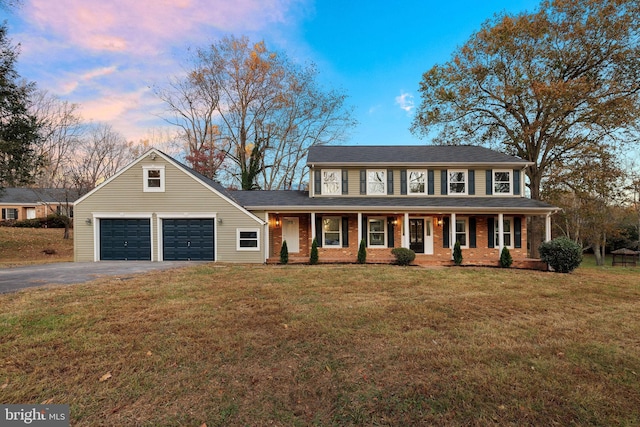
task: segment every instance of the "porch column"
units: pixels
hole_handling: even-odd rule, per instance
[[[316,236],[316,217],[315,212],[311,212],[311,241],[310,245],[313,241],[313,240]]]
[[[552,229],[551,224],[551,215],[549,212],[546,216],[545,227],[545,241],[549,241],[552,239],[552,235],[551,230]]]
[[[410,246],[409,225],[409,214],[405,212],[404,217],[403,238],[403,242],[402,246],[405,248],[409,248]]]
[[[266,224],[265,223],[264,241],[264,255],[265,263],[266,263],[269,257],[270,252],[270,248],[269,244],[270,240],[270,228],[269,213],[265,211],[265,219],[264,217]]]
[[[498,213],[498,243],[499,255],[501,254],[504,246],[504,217],[502,213]]]
[[[456,215],[457,214],[453,213],[451,214],[450,233],[451,258],[453,261],[454,257],[454,248],[456,241]]]
[[[362,213],[358,212],[357,217],[357,230],[358,236],[357,243],[359,249],[360,242],[362,239]]]

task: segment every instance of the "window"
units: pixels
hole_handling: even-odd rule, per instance
[[[459,242],[461,247],[468,247],[468,230],[467,225],[468,223],[466,219],[456,219],[456,224],[455,233],[456,241]]]
[[[322,170],[322,195],[341,195],[341,170]]]
[[[408,194],[426,194],[427,182],[427,172],[422,170],[407,170],[408,180]]]
[[[449,194],[459,194],[463,195],[467,194],[467,170],[448,170],[448,184]]]
[[[237,229],[237,251],[259,251],[259,229]]]
[[[386,218],[370,218],[368,221],[368,225],[369,247],[386,247]]]
[[[17,209],[9,208],[3,208],[2,211],[2,219],[5,220],[17,220],[18,218],[18,211]]]
[[[322,231],[323,235],[323,245],[326,247],[342,247],[341,237],[342,233],[341,232],[342,217],[323,217],[323,227]]]
[[[493,170],[493,190],[494,194],[511,194],[512,180],[511,175],[512,177],[511,171],[507,170]]]
[[[164,166],[143,166],[144,188],[144,192],[165,192],[164,179]]]
[[[503,218],[503,226],[504,246],[511,248],[513,248],[513,242],[512,233],[513,235],[512,226],[512,222],[513,224],[512,218]],[[499,245],[499,223],[498,218],[494,218],[494,222],[495,238],[494,242],[496,247]]]
[[[385,170],[367,170],[367,195],[382,195],[386,194],[386,183]]]

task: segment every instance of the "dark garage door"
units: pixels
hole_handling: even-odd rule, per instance
[[[163,219],[163,260],[169,261],[186,260],[214,260],[214,219]]]
[[[150,219],[100,219],[100,260],[151,260]]]

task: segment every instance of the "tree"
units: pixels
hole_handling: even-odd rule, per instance
[[[186,77],[172,80],[168,89],[156,89],[156,94],[165,102],[172,117],[166,120],[180,127],[183,137],[187,142],[191,165],[197,166],[200,158],[212,159],[204,170],[210,178],[224,171],[233,183],[244,189],[283,189],[302,183],[304,162],[309,147],[314,144],[325,144],[341,138],[348,127],[354,124],[349,111],[344,106],[345,96],[335,91],[323,91],[316,83],[317,71],[314,66],[301,67],[289,61],[283,53],[268,50],[264,42],[251,43],[248,38],[226,37],[206,48],[196,50]]]
[[[39,125],[36,117],[29,110],[29,98],[34,89],[33,83],[24,83],[15,69],[15,64],[17,57],[17,50],[10,42],[7,36],[7,27],[1,24],[0,29],[0,189],[4,186],[18,186],[25,185],[33,181],[33,173],[40,163],[40,158],[34,153],[33,148],[39,141]]]
[[[581,156],[585,151],[604,143],[618,145],[626,141],[637,141],[637,129],[640,117],[640,60],[638,40],[640,4],[634,0],[557,0],[543,2],[538,12],[514,16],[500,15],[489,21],[464,45],[455,52],[452,60],[443,65],[436,65],[424,74],[420,86],[422,100],[412,126],[413,133],[424,136],[437,131],[436,142],[449,144],[470,143],[490,145],[534,163],[526,172],[532,199],[540,200],[543,182],[556,163]],[[534,233],[529,237],[532,249],[537,247],[539,227],[536,220]]]

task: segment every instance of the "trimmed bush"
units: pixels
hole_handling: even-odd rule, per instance
[[[66,224],[72,225],[71,219],[67,216],[53,213],[47,216],[45,224],[47,228],[65,228]]]
[[[314,238],[312,244],[310,256],[310,265],[314,265],[318,264],[319,258],[317,239],[318,238]]]
[[[463,261],[463,257],[461,247],[459,241],[456,241],[453,252],[453,257],[455,265],[461,265]]]
[[[508,248],[505,246],[502,251],[501,253],[500,260],[500,266],[503,268],[508,268],[512,265],[513,261],[512,257]]]
[[[396,248],[392,249],[391,253],[395,256],[397,265],[407,266],[413,262],[416,256],[415,252],[411,249],[405,248],[399,247],[401,248]]]
[[[288,249],[286,241],[287,240],[283,241],[280,253],[280,263],[283,264],[288,264],[289,258]]]
[[[540,259],[545,262],[555,271],[561,273],[569,273],[579,266],[582,261],[582,247],[573,241],[565,237],[560,237],[550,241],[542,243],[539,247]]]
[[[22,228],[40,228],[43,226],[43,222],[39,219],[35,218],[36,219],[30,219],[20,220],[13,223],[13,227]]]
[[[362,239],[360,243],[358,252],[357,257],[357,262],[360,264],[365,264],[366,262],[366,248],[364,239]]]

